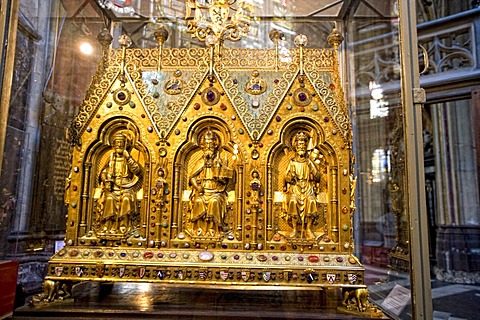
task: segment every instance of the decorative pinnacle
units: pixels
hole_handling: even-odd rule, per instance
[[[308,43],[308,39],[306,35],[300,34],[294,38],[294,44],[298,47],[305,47]]]
[[[126,47],[127,48],[131,46],[132,45],[132,41],[130,37],[128,35],[124,34],[123,34],[118,38],[118,42],[122,47]]]
[[[100,44],[101,44],[102,48],[106,48],[112,44],[113,38],[111,34],[109,33],[108,29],[104,28],[103,28],[101,32],[97,35],[97,39]]]
[[[158,44],[161,45],[168,39],[169,33],[163,26],[159,26],[154,32],[155,39],[156,39]]]
[[[331,45],[335,47],[338,47],[344,39],[344,38],[338,30],[337,28],[334,28],[327,38],[327,42]]]
[[[271,41],[275,43],[280,40],[283,40],[284,38],[285,37],[283,32],[277,29],[273,28],[269,31],[269,37]]]

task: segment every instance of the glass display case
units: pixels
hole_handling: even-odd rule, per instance
[[[362,309],[357,290],[367,287],[371,303],[388,317],[403,319],[431,319],[432,313],[431,267],[437,278],[476,282],[478,271],[478,185],[475,143],[479,140],[473,125],[461,126],[478,116],[478,54],[474,47],[479,11],[476,2],[449,7],[440,2],[356,0],[322,1],[250,1],[105,0],[3,1],[0,17],[3,27],[2,68],[0,151],[0,259],[20,261],[19,283],[29,296],[47,288],[47,299],[61,293],[69,294],[60,281],[119,282],[131,289],[131,309],[156,311],[154,305],[138,296],[157,293],[164,284],[215,289],[228,282],[226,291],[247,290],[255,302],[270,299],[256,289],[297,291],[298,300],[286,293],[275,297],[284,308],[301,314],[308,309],[340,318],[347,317],[338,307]],[[312,166],[320,168],[317,178],[291,179],[291,167],[301,171],[299,145],[305,144]],[[216,174],[204,185],[209,151],[217,161]],[[112,171],[126,171],[129,180],[115,185]],[[241,309],[255,312],[256,302]],[[90,283],[73,295],[96,287]],[[308,193],[313,196],[291,202]]]

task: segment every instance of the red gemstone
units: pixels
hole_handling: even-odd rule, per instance
[[[195,103],[194,108],[196,110],[198,110],[200,108],[200,104],[199,103]]]
[[[145,252],[144,255],[145,258],[152,258],[153,256],[153,252]]]
[[[319,261],[319,257],[317,256],[309,256],[308,258],[310,262],[317,262]]]
[[[335,86],[332,82],[330,85],[330,89],[333,89],[331,90],[335,89]]]
[[[227,107],[223,102],[220,107],[224,112],[227,108]]]

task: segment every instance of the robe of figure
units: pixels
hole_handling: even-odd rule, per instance
[[[126,158],[125,156],[112,152],[107,166],[102,170],[100,178],[104,186],[104,197],[102,221],[104,222],[104,231],[109,231],[113,233],[119,231],[123,233],[129,230],[129,221],[132,215],[135,211],[135,205],[136,193],[133,188],[138,181],[141,168],[139,164],[130,157]]]

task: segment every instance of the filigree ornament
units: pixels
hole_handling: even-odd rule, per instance
[[[239,1],[235,7],[236,0],[207,0],[203,1],[193,0],[188,0],[186,6],[187,31],[200,41],[204,42],[209,35],[213,35],[219,39],[234,41],[239,41],[244,35],[248,34],[250,22],[250,16],[253,10],[252,5],[244,1]]]
[[[266,81],[260,78],[259,77],[259,73],[258,71],[254,71],[250,80],[246,83],[245,88],[246,92],[253,95],[259,95],[265,92],[267,88],[267,86]]]

